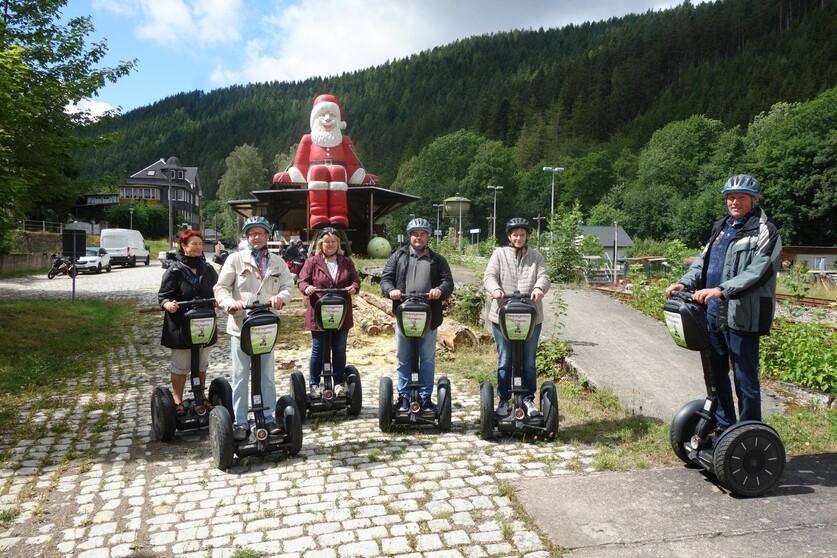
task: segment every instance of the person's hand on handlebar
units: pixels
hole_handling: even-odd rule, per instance
[[[392,300],[399,300],[402,298],[402,294],[400,290],[398,289],[394,289],[389,292],[388,297]]]
[[[544,294],[543,290],[537,287],[535,287],[532,291],[530,295],[530,299],[534,301],[540,301],[544,298]]]
[[[685,290],[685,286],[679,283],[675,284],[673,284],[668,287],[667,287],[665,292],[666,298],[670,298],[671,297],[671,293],[675,291],[681,291]]]
[[[172,300],[168,300],[162,305],[163,309],[170,313],[176,313],[179,308],[177,302]]]
[[[505,297],[505,294],[503,290],[499,288],[492,290],[492,298],[497,300],[501,299]]]
[[[228,312],[234,312],[239,311],[244,309],[246,305],[243,301],[239,300],[238,300],[228,307]]]
[[[275,295],[266,302],[270,303],[273,308],[277,310],[280,310],[284,304],[283,301],[279,295]]]
[[[438,288],[431,288],[428,294],[428,298],[432,300],[440,299],[442,295],[442,291]]]
[[[315,287],[309,285],[305,290],[304,293],[306,296],[310,296],[314,294],[316,290]]]

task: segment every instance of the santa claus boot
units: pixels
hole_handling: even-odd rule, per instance
[[[329,195],[327,182],[312,181],[308,183],[309,213],[309,226],[312,228],[322,228],[328,225],[328,197]]]
[[[329,209],[329,218],[331,226],[340,229],[348,228],[348,217],[347,196],[348,184],[345,182],[331,182],[329,185],[328,199]]]

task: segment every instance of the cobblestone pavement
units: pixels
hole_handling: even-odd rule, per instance
[[[111,348],[101,363],[91,363],[90,375],[77,381],[86,395],[74,402],[55,398],[52,405],[32,410],[24,429],[33,432],[45,424],[47,437],[26,436],[11,448],[0,434],[0,450],[7,456],[0,471],[0,519],[12,509],[21,513],[0,527],[0,555],[10,556],[113,558],[266,556],[305,558],[395,556],[438,558],[497,556],[550,557],[550,548],[512,501],[515,480],[588,471],[594,450],[555,443],[531,443],[508,438],[486,443],[478,437],[479,396],[476,382],[453,377],[453,430],[441,435],[434,429],[379,431],[377,420],[378,380],[384,374],[395,377],[393,351],[372,352],[362,343],[350,342],[348,362],[360,368],[365,400],[360,416],[349,420],[344,413],[305,421],[303,450],[293,459],[281,454],[244,460],[225,473],[212,467],[207,430],[178,435],[170,444],[155,441],[151,430],[150,399],[153,384],[168,383],[168,351],[159,345],[159,316],[148,314],[127,337],[125,346]],[[154,304],[162,270],[155,265],[78,278],[76,298],[135,296],[141,305]],[[63,276],[48,282],[45,276],[0,282],[0,297],[70,296],[70,279]],[[208,378],[229,374],[229,340],[224,332],[212,354]],[[289,347],[278,344],[277,361],[306,363],[309,347]],[[288,393],[288,371],[276,369],[278,393]]]

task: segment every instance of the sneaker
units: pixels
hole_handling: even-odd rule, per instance
[[[335,397],[345,397],[347,394],[347,388],[345,384],[341,383],[342,384],[337,384],[334,391]]]
[[[526,412],[528,417],[532,418],[541,416],[540,412],[535,405],[534,401],[528,399],[524,401],[524,408]]]
[[[322,397],[322,391],[319,385],[314,385],[310,386],[310,397],[313,399],[317,399]]]
[[[282,430],[278,427],[276,423],[272,422],[266,422],[266,426],[265,424],[266,429],[270,435],[278,435],[282,433]]]
[[[510,406],[508,400],[501,400],[496,410],[496,415],[506,417],[510,412]]]
[[[410,403],[408,398],[404,396],[399,396],[396,408],[396,412],[405,412],[409,411],[410,407]]]
[[[421,412],[436,412],[436,405],[432,401],[430,397],[428,397],[421,400]]]
[[[233,427],[233,437],[235,441],[243,441],[248,437],[248,432],[246,428],[238,426]]]

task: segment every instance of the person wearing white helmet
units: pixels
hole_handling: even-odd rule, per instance
[[[693,300],[706,304],[710,333],[711,365],[717,390],[718,404],[716,415],[719,432],[736,422],[736,412],[729,375],[729,363],[732,362],[736,396],[738,401],[738,420],[761,421],[761,400],[758,365],[759,361],[759,336],[768,334],[774,317],[776,294],[776,282],[782,246],[779,230],[758,205],[760,194],[760,182],[751,176],[741,174],[728,178],[721,192],[725,195],[728,215],[714,223],[709,240],[702,251],[679,282],[665,289],[668,297],[674,290],[694,290]]]
[[[435,353],[437,330],[443,320],[441,303],[451,295],[454,289],[452,272],[446,259],[429,248],[428,242],[432,227],[427,219],[417,218],[410,221],[406,228],[410,241],[408,245],[394,252],[388,260],[382,273],[381,284],[382,295],[392,300],[393,313],[403,301],[406,294],[412,292],[429,293],[428,300],[432,313],[429,333],[419,340],[419,373],[421,408],[424,412],[435,411],[435,405],[431,400],[435,374]],[[399,397],[396,407],[399,412],[409,411],[410,340],[396,328],[396,349]]]
[[[254,216],[246,219],[242,229],[248,244],[246,249],[230,254],[224,263],[214,288],[216,302],[229,313],[226,331],[231,337],[232,381],[234,416],[233,436],[238,442],[247,438],[249,425],[248,416],[250,356],[242,351],[240,338],[243,321],[246,316],[243,310],[246,305],[257,303],[270,303],[275,314],[293,297],[294,280],[286,264],[281,257],[271,254],[266,246],[274,227],[263,217]],[[281,433],[273,418],[276,403],[275,370],[274,351],[260,356],[262,375],[261,388],[266,426],[271,435]]]

